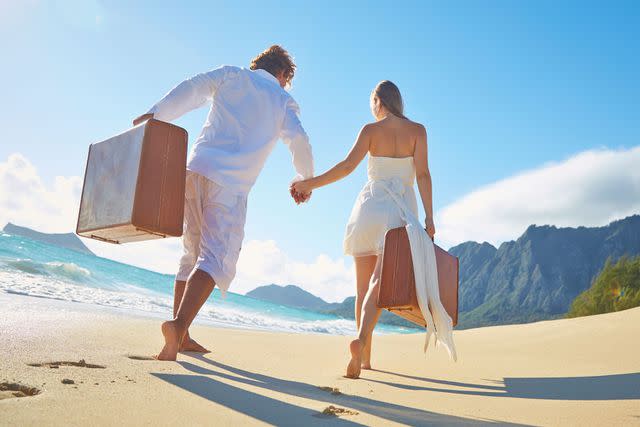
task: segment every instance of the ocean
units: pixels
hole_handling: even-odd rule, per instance
[[[150,271],[92,255],[82,253],[15,235],[0,232],[0,292],[105,306],[139,315],[151,316],[157,318],[170,318],[172,311],[173,276]],[[223,299],[216,288],[194,322],[223,327],[302,333],[316,333],[342,335],[354,335],[356,331],[354,320],[274,304],[230,292]],[[377,325],[376,333],[410,333],[416,331],[388,325]]]

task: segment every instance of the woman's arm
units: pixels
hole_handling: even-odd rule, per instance
[[[433,221],[432,190],[432,181],[428,166],[428,149],[426,128],[421,127],[421,132],[417,139],[414,151],[414,161],[416,172],[416,179],[421,198],[426,215],[425,224],[428,235],[433,239],[435,232],[435,227]]]
[[[370,128],[366,124],[361,130],[355,143],[345,159],[326,172],[313,178],[306,180],[297,182],[293,184],[293,190],[301,194],[307,194],[315,189],[335,182],[349,175],[358,165],[366,155],[368,153],[370,140]]]

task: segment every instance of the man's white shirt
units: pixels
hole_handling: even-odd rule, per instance
[[[149,110],[159,120],[172,121],[190,111],[211,103],[211,107],[206,122],[191,151],[187,165],[187,169],[204,176],[227,189],[240,193],[249,193],[278,139],[282,139],[291,151],[294,168],[298,174],[296,179],[312,178],[314,172],[312,152],[308,137],[298,117],[299,109],[298,104],[280,85],[277,79],[265,70],[252,70],[231,66],[224,66],[209,72],[199,74],[181,83],[174,88]]]

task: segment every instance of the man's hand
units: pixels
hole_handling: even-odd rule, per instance
[[[153,113],[147,113],[149,114],[144,114],[138,117],[133,120],[133,126],[137,126],[137,125],[146,121],[153,118],[154,117]]]
[[[310,199],[311,195],[311,193],[305,194],[301,194],[297,192],[291,186],[290,191],[290,193],[296,204],[305,203]]]
[[[432,240],[434,240],[435,230],[435,226],[432,219],[431,218],[427,218],[425,221],[425,225],[426,231],[429,236]]]

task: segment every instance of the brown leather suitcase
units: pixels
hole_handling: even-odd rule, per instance
[[[401,227],[390,230],[386,233],[383,254],[380,286],[377,303],[379,308],[383,308],[425,328],[426,324],[419,308],[415,288],[415,279],[413,271],[413,264],[408,236],[405,228]],[[440,298],[445,309],[452,319],[454,327],[458,321],[458,282],[459,262],[457,257],[451,255],[438,246],[434,245],[437,264]]]
[[[90,146],[87,163],[76,231],[78,235],[112,243],[121,243],[182,235],[185,188],[187,144],[187,131],[177,126],[157,120],[151,119],[121,134]]]

